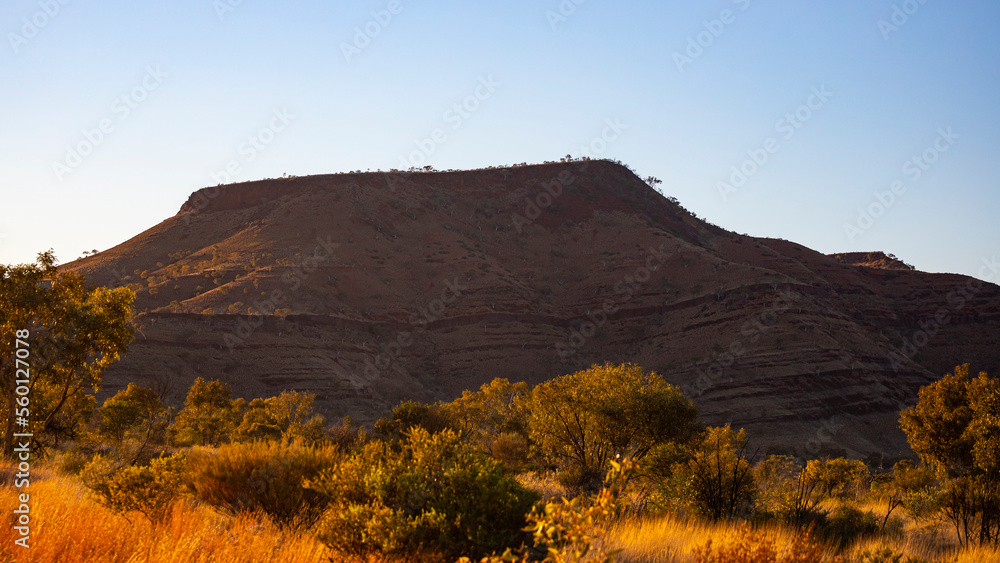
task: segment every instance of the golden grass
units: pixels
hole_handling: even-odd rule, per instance
[[[541,502],[546,502],[566,496],[568,492],[565,487],[558,483],[554,476],[550,473],[541,474],[534,472],[529,472],[517,475],[517,480],[525,487],[535,491],[542,495]]]
[[[728,545],[745,538],[751,530],[774,542],[780,555],[789,550],[796,537],[800,536],[800,531],[789,527],[774,525],[751,527],[744,523],[712,523],[696,521],[686,521],[670,515],[654,519],[626,520],[615,524],[609,531],[606,543],[623,550],[619,555],[620,561],[630,563],[686,563],[695,561],[694,550],[703,546],[710,540],[716,545]],[[835,555],[833,547],[826,550],[828,558],[832,559]]]
[[[176,503],[166,521],[154,526],[139,514],[120,515],[94,502],[78,482],[43,469],[32,468],[30,549],[25,549],[13,544],[18,536],[11,523],[19,492],[9,482],[0,486],[0,562],[117,563],[191,563],[196,562],[241,563],[358,561],[401,563],[406,560],[385,557],[359,561],[333,553],[307,533],[282,529],[261,515],[224,516],[190,499]],[[731,545],[746,537],[751,529],[774,542],[780,555],[789,551],[800,530],[774,523],[753,528],[744,523],[711,523],[666,516],[658,518],[622,520],[609,528],[603,548],[622,548],[617,560],[623,563],[694,563],[694,549],[703,547],[710,539],[717,546]],[[860,541],[837,554],[832,547],[825,550],[828,561],[838,554],[851,562],[864,550],[877,550],[888,547],[907,556],[915,556],[928,561],[955,561],[959,563],[1000,563],[1000,549],[987,547],[957,548],[947,525],[930,526],[905,520],[903,534]],[[557,485],[536,479],[535,485],[544,484],[555,494]],[[880,506],[864,506],[878,513]]]
[[[18,535],[9,524],[20,490],[5,484],[0,490],[0,561],[79,563],[172,563],[215,562],[219,563],[330,562],[328,549],[309,535],[282,530],[263,517],[248,514],[231,519],[190,501],[177,502],[164,522],[154,526],[139,514],[123,515],[112,512],[88,498],[84,488],[72,480],[33,468],[31,486],[27,489],[31,496],[31,521],[30,548],[26,549],[13,544]]]
[[[618,559],[623,563],[691,563],[695,561],[694,550],[703,546],[710,540],[716,545],[730,545],[746,537],[750,530],[761,533],[774,541],[780,555],[789,551],[800,530],[779,524],[769,524],[752,528],[744,523],[711,523],[694,520],[689,522],[671,515],[658,518],[621,521],[610,528],[605,542],[608,546],[622,549]],[[922,560],[961,563],[1000,563],[1000,548],[984,546],[959,547],[955,544],[954,537],[946,525],[931,526],[923,525],[904,519],[904,532],[896,536],[887,535],[859,541],[838,552],[831,545],[826,551],[826,557],[831,560],[838,555],[848,561],[857,561],[863,551],[876,551],[887,547],[907,557],[916,557]],[[879,513],[884,514],[884,507],[872,506],[863,507]]]

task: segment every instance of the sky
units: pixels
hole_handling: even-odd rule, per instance
[[[0,263],[24,263],[51,247],[62,263],[119,244],[176,213],[192,192],[207,186],[273,177],[428,166],[457,169],[557,160],[565,155],[620,159],[641,175],[661,178],[660,190],[700,217],[734,232],[792,240],[824,253],[883,250],[924,271],[964,273],[997,282],[996,256],[1000,254],[1000,75],[1000,4],[983,0],[841,0],[837,2],[722,0],[695,3],[591,0],[386,0],[351,2],[231,0],[163,1],[9,0],[0,5],[0,79]]]

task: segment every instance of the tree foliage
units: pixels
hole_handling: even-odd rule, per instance
[[[119,445],[130,433],[134,433],[146,442],[154,433],[161,432],[166,426],[168,409],[159,396],[151,389],[140,386],[130,382],[127,387],[106,400],[99,410],[101,416],[100,433]]]
[[[616,365],[606,364],[554,379],[536,386],[531,393],[528,426],[529,435],[545,462],[562,470],[576,473],[581,484],[600,479],[607,466],[608,461],[619,457],[639,460],[657,445],[669,442],[685,442],[698,432],[697,407],[674,386],[670,385],[658,374],[631,364]]]
[[[330,498],[330,505],[315,527],[319,537],[337,550],[365,557],[382,553],[419,561],[422,549],[448,556],[452,560],[471,553],[480,556],[519,544],[528,537],[523,531],[525,516],[539,496],[522,486],[493,460],[476,451],[450,429],[432,435],[417,425],[402,439],[399,453],[383,440],[370,442],[354,455],[344,458],[306,485]]]
[[[57,270],[53,252],[39,253],[36,263],[11,266],[0,265],[0,381],[8,403],[1,416],[5,419],[3,454],[9,458],[13,452],[18,410],[17,380],[29,379],[30,427],[37,445],[44,446],[65,436],[76,436],[97,403],[90,393],[98,391],[103,370],[125,353],[134,336],[131,321],[135,293],[129,288],[90,287],[82,275]],[[19,364],[15,355],[18,340],[25,342],[30,353],[25,364]]]
[[[983,372],[972,378],[968,364],[963,364],[939,380],[920,389],[917,404],[902,411],[900,421],[911,447],[923,461],[935,469],[944,486],[944,513],[953,524],[961,541],[986,543],[1000,541],[1000,381]]]
[[[440,404],[427,404],[414,401],[404,401],[395,407],[388,416],[380,418],[374,425],[375,430],[378,435],[395,443],[402,442],[412,429],[419,427],[433,434],[452,427],[452,422],[448,413]]]
[[[727,425],[723,427],[710,427],[687,461],[678,469],[678,474],[685,483],[689,499],[699,512],[714,520],[750,514],[755,508],[757,489],[752,468],[752,456],[746,456],[747,434],[745,430],[734,431]]]
[[[530,389],[525,382],[510,383],[506,378],[497,378],[482,386],[479,391],[464,391],[461,397],[445,405],[444,408],[456,430],[485,452],[490,452],[495,441],[504,434],[514,434],[522,436],[527,440],[527,432]]]
[[[176,446],[199,445],[215,445],[231,439],[242,418],[243,410],[241,402],[232,400],[232,390],[228,385],[218,380],[207,382],[199,376],[193,383],[186,398],[184,408],[175,416],[175,421],[170,428],[171,443]]]

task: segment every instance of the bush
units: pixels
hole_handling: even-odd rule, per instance
[[[323,470],[337,463],[341,456],[336,447],[309,447],[296,443],[256,442],[224,445],[215,452],[197,449],[189,454],[187,484],[203,502],[234,514],[245,511],[262,511],[281,525],[311,525],[321,513],[327,501],[319,492],[302,487],[303,480],[316,477]]]
[[[739,516],[747,517],[755,511],[757,488],[751,468],[751,462],[745,455],[747,436],[745,430],[734,431],[727,425],[709,429],[689,460],[678,467],[677,474],[684,482],[681,492],[697,511],[714,520]]]
[[[80,448],[74,448],[59,454],[55,457],[53,462],[57,470],[63,474],[74,475],[79,475],[87,464],[90,459]]]
[[[522,542],[531,537],[522,531],[526,514],[538,498],[538,494],[524,488],[495,461],[478,453],[450,429],[432,435],[421,427],[414,427],[404,437],[401,452],[396,452],[384,441],[369,442],[354,456],[342,459],[306,485],[330,499],[330,505],[315,526],[317,536],[336,550],[361,557],[379,554],[413,557],[427,550],[453,559],[465,554],[484,555]]]
[[[128,466],[117,469],[113,462],[102,456],[98,456],[85,466],[81,474],[84,483],[96,493],[100,502],[114,510],[122,512],[136,511],[141,513],[152,522],[157,522],[163,519],[173,502],[179,495],[185,460],[182,453],[167,457],[154,458],[147,466]]]
[[[511,432],[511,433],[501,433],[493,442],[490,449],[490,454],[508,469],[514,472],[518,472],[524,468],[529,455],[529,445],[523,435]]]
[[[694,550],[696,563],[822,563],[827,561],[824,545],[814,542],[811,536],[811,528],[801,532],[795,539],[787,552],[780,555],[774,539],[761,531],[748,531],[739,534],[737,541],[713,546],[713,540],[709,540],[705,545]],[[841,562],[841,558],[835,558],[834,562]]]
[[[864,511],[848,505],[840,505],[828,517],[823,531],[826,536],[842,545],[846,545],[860,538],[875,536],[880,530],[880,519],[870,511]]]
[[[857,555],[858,563],[929,563],[924,560],[916,557],[907,556],[888,547],[883,547],[882,549],[874,550],[866,550]]]
[[[354,427],[349,417],[345,417],[340,424],[331,426],[330,428],[324,429],[321,435],[315,437],[315,443],[327,443],[339,447],[342,452],[349,452],[354,451],[359,448],[368,441],[368,436],[363,426]],[[305,441],[309,442],[312,438],[307,436]]]
[[[397,443],[404,439],[411,429],[419,427],[430,433],[436,433],[446,429],[452,429],[452,422],[447,411],[439,404],[427,404],[414,401],[404,401],[392,409],[390,414],[377,420],[374,426],[375,431],[380,437]]]
[[[109,498],[108,503],[111,508],[122,511],[138,511],[153,523],[162,520],[179,494],[185,460],[183,454],[176,454],[172,456],[153,459],[148,466],[132,466],[124,468],[113,477],[108,485]]]

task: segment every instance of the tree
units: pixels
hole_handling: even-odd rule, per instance
[[[282,430],[276,417],[270,412],[264,399],[256,398],[251,401],[244,412],[241,424],[234,431],[234,441],[248,441],[274,439],[279,439],[282,435]]]
[[[869,488],[871,477],[870,472],[866,464],[860,460],[851,460],[844,458],[834,458],[832,459],[809,460],[806,465],[801,479],[817,497],[818,501],[831,499],[843,502],[850,500],[855,500]]]
[[[926,463],[935,469],[945,491],[943,502],[945,515],[953,524],[961,542],[966,545],[974,538],[981,543],[1000,541],[1000,382],[983,371],[972,379],[968,364],[963,364],[940,380],[920,388],[917,404],[901,412],[900,423],[914,452]]]
[[[901,506],[908,508],[914,505],[913,500],[925,497],[928,490],[934,486],[934,475],[926,465],[920,466],[915,466],[912,460],[901,460],[894,465],[891,474],[884,474],[872,482],[872,496],[886,504],[887,508],[886,514],[882,521],[881,529],[884,530],[892,513]]]
[[[778,513],[789,514],[800,517],[810,508],[805,504],[807,500],[801,479],[802,473],[802,467],[797,464],[794,457],[787,455],[771,455],[757,464],[754,469],[754,476],[758,489],[758,500],[761,507],[767,510],[772,510]]]
[[[427,404],[414,401],[405,401],[394,407],[390,414],[377,420],[374,426],[375,430],[379,435],[396,443],[405,440],[407,434],[415,427],[420,427],[433,434],[452,427],[451,420],[440,404]]]
[[[461,397],[442,406],[455,427],[463,436],[482,451],[490,453],[498,440],[505,435],[504,442],[519,436],[526,444],[527,434],[530,389],[525,382],[510,383],[506,378],[497,378],[485,384],[476,392],[464,391]]]
[[[318,425],[325,427],[326,422],[323,416],[314,414],[313,407],[316,397],[315,393],[310,393],[295,391],[284,391],[279,395],[265,399],[265,405],[267,410],[274,419],[281,430],[282,437],[302,437],[308,431],[305,429]]]
[[[679,471],[680,475],[687,480],[689,498],[698,510],[713,520],[749,513],[755,506],[757,491],[753,473],[751,469],[752,457],[748,458],[746,454],[747,436],[745,430],[734,431],[727,425],[723,427],[712,427],[708,429],[693,455]]]
[[[529,435],[545,461],[567,473],[577,485],[589,484],[600,480],[610,460],[620,457],[639,460],[657,445],[669,442],[687,442],[701,429],[697,422],[697,407],[674,386],[670,385],[658,374],[632,364],[613,365],[605,364],[551,380],[534,387],[530,398]]]
[[[184,407],[177,415],[174,424],[170,427],[171,443],[178,446],[195,444],[208,445],[216,445],[231,438],[242,417],[243,411],[241,407],[242,399],[238,401],[232,400],[232,391],[229,386],[218,380],[207,382],[199,376],[194,382],[189,390]]]
[[[0,383],[8,401],[3,413],[4,427],[3,456],[9,458],[13,456],[15,443],[14,434],[29,429],[34,435],[35,444],[42,447],[64,436],[75,436],[96,404],[90,393],[99,390],[103,370],[125,353],[133,337],[132,316],[135,293],[129,288],[88,287],[84,276],[70,272],[59,272],[52,251],[39,253],[36,263],[12,266],[0,265]],[[28,350],[26,355],[16,356],[17,349]],[[21,416],[26,410],[30,416]]]
[[[138,442],[138,449],[135,455],[135,459],[139,458],[148,443],[154,439],[162,439],[162,433],[166,429],[169,414],[168,409],[159,396],[151,389],[139,386],[134,383],[129,383],[126,389],[120,391],[105,401],[99,410],[101,416],[100,433],[112,439],[120,447],[127,438],[132,437]]]

